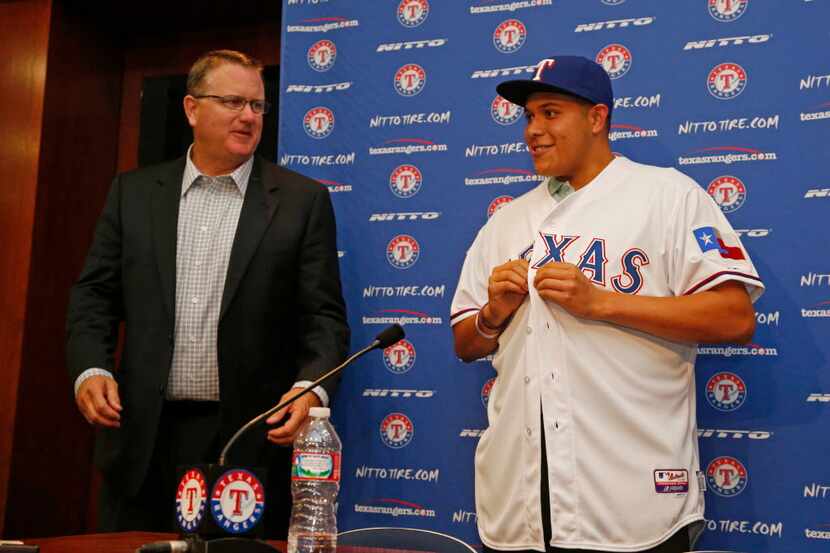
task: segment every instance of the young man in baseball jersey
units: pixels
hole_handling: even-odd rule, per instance
[[[764,288],[738,237],[712,199],[694,181],[675,170],[639,164],[613,155],[607,138],[614,97],[604,68],[583,57],[555,56],[541,61],[533,79],[502,82],[496,89],[501,96],[525,108],[525,136],[537,173],[550,178],[498,211],[479,232],[466,257],[451,311],[456,353],[467,362],[492,353],[497,378],[488,403],[489,426],[480,441],[475,456],[478,526],[485,550],[594,551],[673,553],[688,550],[702,524],[704,504],[696,434],[694,367],[697,342],[747,342],[754,332],[753,302]]]

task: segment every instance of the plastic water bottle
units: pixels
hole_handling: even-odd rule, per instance
[[[292,473],[292,489],[293,503],[288,536],[288,553],[335,553],[337,538],[336,501],[339,488],[342,444],[329,419],[330,409],[321,407],[312,407],[310,411],[310,416],[295,439],[293,452]]]

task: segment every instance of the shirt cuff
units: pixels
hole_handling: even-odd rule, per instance
[[[328,407],[329,402],[329,398],[327,392],[320,386],[316,386],[312,391],[320,400],[323,407]],[[297,382],[293,385],[293,388],[308,388],[313,382],[305,380]]]
[[[77,397],[78,390],[81,384],[86,380],[91,377],[96,376],[103,376],[111,378],[114,378],[113,374],[109,371],[104,369],[98,368],[90,368],[81,373],[76,379],[74,385],[74,393]]]

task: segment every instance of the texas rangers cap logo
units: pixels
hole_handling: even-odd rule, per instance
[[[747,395],[747,389],[743,380],[735,374],[728,372],[719,372],[714,375],[707,381],[706,388],[706,397],[708,402],[716,409],[722,411],[735,411],[743,405]]]
[[[723,497],[732,497],[739,494],[746,488],[748,481],[748,474],[746,469],[742,463],[733,457],[722,456],[716,458],[710,462],[706,470],[706,475],[708,487],[715,493]]]
[[[224,473],[215,484],[211,496],[211,513],[218,527],[230,533],[237,534],[245,533],[253,529],[263,516],[265,508],[265,502],[264,487],[254,474],[244,469],[233,469]]]
[[[484,407],[487,408],[492,389],[496,381],[496,377],[492,377],[486,381],[482,387],[481,392],[481,400]]]
[[[196,531],[200,525],[204,516],[207,502],[207,487],[204,474],[199,469],[191,469],[184,474],[179,482],[176,494],[176,521],[184,533],[191,533]]]
[[[397,70],[394,77],[394,86],[396,91],[402,96],[410,97],[416,95],[422,91],[425,85],[426,79],[426,74],[424,70],[420,65],[414,64],[406,64]]]
[[[386,253],[387,259],[392,266],[398,269],[408,269],[416,263],[419,257],[420,251],[420,247],[418,243],[412,236],[406,235],[397,235],[387,244]]]
[[[739,209],[744,203],[746,199],[746,188],[743,182],[738,178],[733,176],[726,175],[715,178],[708,184],[707,191],[724,213],[730,213]]]
[[[712,68],[707,78],[707,87],[710,93],[715,97],[719,99],[726,100],[732,99],[739,95],[746,88],[747,82],[747,74],[743,67],[735,63],[721,63]]]
[[[493,216],[496,212],[514,199],[512,196],[507,195],[503,195],[498,197],[491,201],[488,207],[488,219]]]
[[[330,135],[333,130],[335,121],[333,112],[327,107],[318,106],[307,111],[303,119],[303,125],[306,133],[311,137],[317,139],[323,139]]]
[[[519,19],[509,19],[500,23],[496,28],[493,34],[493,43],[497,50],[503,53],[513,53],[519,50],[525,43],[527,36],[527,31],[525,26]]]
[[[611,79],[618,79],[628,72],[632,63],[632,56],[630,51],[624,46],[620,44],[609,44],[599,51],[595,59],[596,63],[602,65]]]
[[[730,22],[735,20],[743,15],[747,9],[749,0],[707,0],[709,14],[718,21],[725,22]]]
[[[416,352],[412,343],[405,339],[403,339],[383,350],[383,360],[387,369],[394,374],[405,374],[414,366],[416,358]]]
[[[316,71],[321,72],[327,71],[333,67],[337,53],[336,45],[330,40],[324,39],[316,42],[307,50],[307,59],[310,67]]]
[[[395,168],[390,175],[389,180],[390,189],[395,196],[402,198],[409,198],[417,194],[421,187],[423,178],[421,172],[416,166],[409,164],[404,164]]]
[[[422,24],[429,14],[430,6],[428,0],[402,0],[399,4],[397,10],[397,17],[399,22],[406,27],[416,27]]]
[[[414,435],[414,427],[412,422],[405,414],[396,412],[388,415],[382,420],[380,427],[380,436],[384,444],[393,449],[399,449],[408,445],[411,441]]]
[[[497,123],[504,126],[511,125],[520,119],[524,112],[522,107],[509,101],[497,94],[491,103],[490,111],[492,119]]]

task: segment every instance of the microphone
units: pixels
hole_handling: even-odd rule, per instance
[[[382,348],[386,348],[396,343],[406,336],[402,326],[396,323],[382,330],[369,345],[355,353],[338,366],[326,373],[306,387],[303,391],[282,403],[255,417],[238,430],[226,444],[221,452],[218,462],[219,466],[225,466],[228,452],[234,443],[251,428],[268,417],[293,403],[301,397],[313,390],[316,386],[342,371],[347,366],[360,357],[372,350]]]
[[[143,545],[136,550],[136,553],[188,553],[191,551],[190,542],[182,540],[173,540],[169,541],[165,541],[155,542]]]

